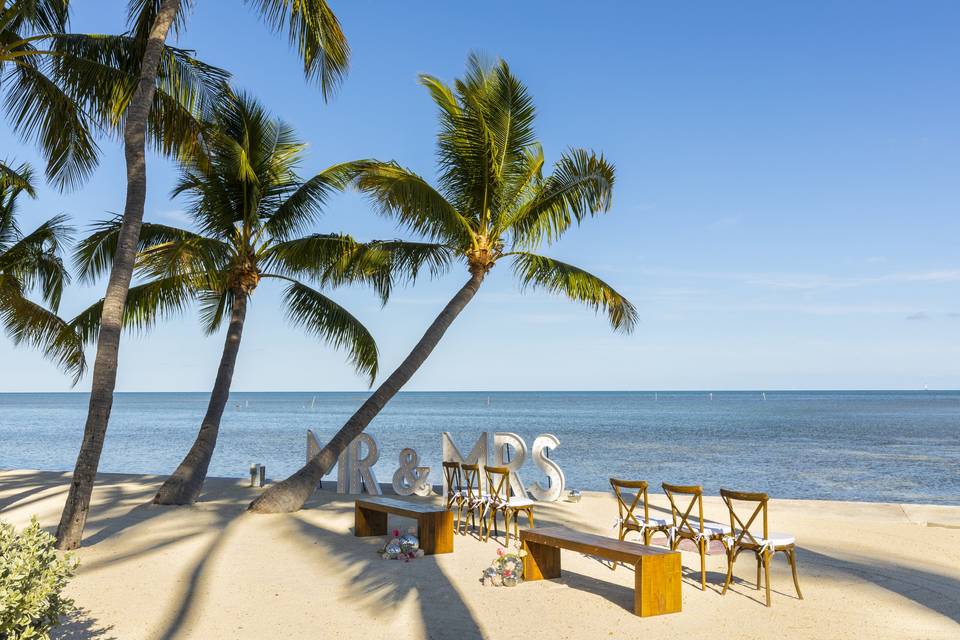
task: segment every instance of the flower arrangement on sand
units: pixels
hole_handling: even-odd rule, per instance
[[[401,535],[400,529],[394,529],[379,552],[383,559],[392,559],[396,560],[403,559],[406,563],[415,558],[423,557],[424,551],[419,548],[419,541],[416,535],[417,531],[415,527],[411,527]]]
[[[524,550],[520,550],[515,553],[508,553],[502,548],[498,548],[496,557],[489,567],[484,570],[481,581],[484,586],[504,586],[511,587],[522,583],[523,577],[523,557],[528,553]]]

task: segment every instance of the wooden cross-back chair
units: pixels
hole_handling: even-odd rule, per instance
[[[671,531],[671,548],[676,550],[683,539],[689,540],[695,544],[700,557],[701,589],[706,590],[706,573],[705,560],[710,542],[714,540],[721,540],[732,531],[727,525],[705,521],[703,515],[703,491],[700,485],[686,486],[663,483],[662,487],[671,505],[673,524]]]
[[[648,485],[647,481],[610,478],[609,481],[617,501],[618,516],[614,526],[618,527],[618,538],[623,541],[629,532],[636,532],[640,534],[644,545],[649,545],[653,534],[659,532],[663,533],[669,537],[670,526],[666,518],[649,518]],[[616,569],[616,562],[611,567]],[[642,512],[637,510],[642,508]]]
[[[463,475],[463,485],[466,489],[462,504],[464,515],[462,521],[465,527],[468,514],[471,521],[470,528],[477,527],[477,517],[480,516],[481,526],[480,532],[482,536],[483,514],[488,495],[482,491],[481,480],[481,468],[479,464],[471,464],[461,463],[461,468]]]
[[[790,562],[794,584],[799,599],[803,599],[798,580],[796,561],[795,537],[787,534],[770,533],[768,527],[768,506],[769,498],[766,493],[746,492],[721,489],[720,494],[727,506],[730,516],[730,527],[735,533],[726,540],[728,563],[727,574],[722,594],[725,594],[732,580],[734,564],[739,554],[744,550],[753,552],[757,559],[757,591],[761,586],[761,567],[763,568],[767,607],[771,606],[770,571],[770,562],[776,552],[783,552]],[[738,513],[734,503],[745,503],[744,510]],[[741,518],[740,514],[750,510],[752,510],[746,519]]]
[[[509,546],[510,540],[510,518],[514,521],[514,536],[519,540],[518,516],[521,512],[526,513],[530,528],[534,527],[533,501],[525,496],[513,496],[510,480],[510,469],[506,467],[486,466],[485,471],[487,482],[488,495],[486,508],[488,517],[485,541],[489,539],[491,524],[494,528],[496,538],[497,531],[496,524],[496,513],[503,513],[505,530],[505,546]]]
[[[460,522],[463,509],[466,503],[466,497],[463,488],[463,481],[461,465],[459,462],[451,461],[443,461],[442,466],[447,487],[446,498],[446,506],[447,510],[452,510],[456,507],[456,515],[454,532],[460,533]]]

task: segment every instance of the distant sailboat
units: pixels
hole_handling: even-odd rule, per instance
[[[655,401],[658,401],[658,394],[659,393],[655,392]]]
[[[762,398],[765,402],[766,400],[765,392],[761,392]]]
[[[314,395],[311,402],[310,408],[312,411],[315,407],[315,404],[316,396]]]
[[[713,393],[711,392],[710,391],[709,396],[710,401],[714,400],[713,399]]]
[[[490,407],[490,398],[491,397],[487,396],[486,401],[486,406]]]

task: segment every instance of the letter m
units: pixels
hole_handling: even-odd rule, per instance
[[[483,470],[487,463],[488,449],[488,432],[483,432],[475,443],[468,456],[464,457],[454,442],[452,435],[448,432],[442,432],[442,461],[450,461],[459,462],[463,464],[478,464],[480,468],[479,478],[481,491],[485,485],[485,479]],[[445,473],[444,473],[443,484],[443,495],[447,495],[448,489]]]

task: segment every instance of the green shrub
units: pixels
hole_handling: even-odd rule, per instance
[[[12,525],[0,523],[0,640],[20,640],[48,638],[50,629],[58,625],[61,617],[74,611],[74,602],[60,594],[78,565],[70,555],[59,557],[54,547],[55,538],[42,530],[34,516],[28,526],[18,535]]]

